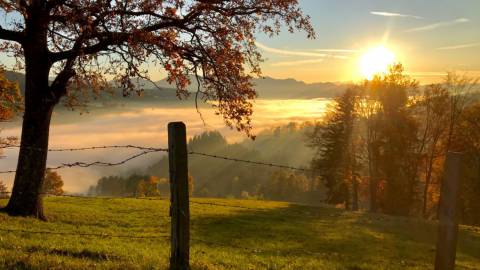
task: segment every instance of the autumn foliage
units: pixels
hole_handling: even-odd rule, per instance
[[[240,130],[250,132],[250,118],[252,111],[250,100],[257,96],[249,79],[261,74],[259,63],[261,59],[255,44],[255,33],[263,32],[269,35],[276,35],[285,24],[290,32],[296,29],[305,30],[310,38],[314,33],[307,16],[303,15],[296,0],[279,0],[187,1],[183,0],[87,1],[83,0],[23,2],[0,1],[0,7],[7,13],[19,12],[26,20],[26,25],[11,24],[11,29],[0,28],[0,38],[9,41],[2,44],[1,51],[14,53],[21,67],[29,50],[27,40],[29,25],[37,17],[42,23],[34,28],[40,31],[44,57],[48,58],[48,67],[56,76],[50,88],[56,100],[66,95],[65,101],[68,106],[76,106],[86,102],[86,91],[96,94],[112,86],[106,78],[113,77],[116,85],[122,87],[124,96],[140,90],[133,81],[137,78],[149,78],[148,72],[142,65],[147,62],[159,69],[166,71],[168,81],[176,86],[178,98],[188,97],[187,87],[191,82],[191,75],[196,75],[202,86],[198,90],[202,99],[215,101],[215,107],[229,125],[234,125]]]
[[[45,181],[43,185],[43,193],[50,195],[62,195],[64,194],[63,187],[64,183],[60,175],[55,171],[53,171],[49,169],[47,169],[45,179]]]
[[[5,78],[4,71],[0,68],[0,121],[4,121],[13,118],[14,114],[22,109],[22,99],[19,88],[18,84],[10,81]]]
[[[192,74],[199,86],[195,98],[210,102],[228,125],[244,132],[252,137],[251,130],[252,100],[257,96],[250,79],[261,74],[259,64],[262,60],[255,43],[255,35],[260,32],[275,36],[285,26],[289,31],[300,30],[305,31],[308,37],[314,37],[314,32],[308,18],[301,11],[297,0],[196,0],[141,0],[119,1],[65,0],[50,0],[14,1],[0,0],[0,10],[8,15],[14,14],[19,20],[9,20],[0,26],[0,51],[16,57],[16,67],[25,70],[25,110],[18,166],[11,199],[6,207],[9,214],[44,218],[42,201],[40,195],[45,173],[50,123],[53,109],[62,100],[68,107],[80,106],[88,102],[89,98],[111,88],[108,78],[113,78],[114,85],[121,88],[125,96],[141,92],[133,81],[139,78],[149,79],[147,65],[165,71],[169,82],[176,85],[178,98],[185,98],[190,94],[187,90]]]

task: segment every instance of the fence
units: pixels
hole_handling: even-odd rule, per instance
[[[164,239],[170,242],[171,249],[170,260],[170,270],[181,270],[190,269],[189,262],[190,240],[212,245],[222,246],[222,244],[199,239],[190,239],[190,204],[198,204],[222,207],[228,207],[258,210],[250,207],[200,202],[193,202],[189,201],[188,180],[188,155],[194,155],[235,162],[285,169],[307,172],[314,171],[309,169],[259,161],[246,160],[192,151],[187,151],[186,126],[181,122],[174,122],[168,124],[168,148],[158,148],[133,145],[117,145],[76,148],[48,149],[49,152],[86,151],[91,150],[125,148],[140,150],[140,152],[117,162],[106,162],[102,161],[65,163],[48,168],[54,170],[75,167],[85,168],[95,166],[105,167],[110,166],[119,166],[139,157],[158,152],[166,152],[169,156],[170,190],[170,210],[171,224],[170,235],[150,235],[146,236],[132,235],[120,235],[85,233],[73,234],[88,237],[139,239]],[[439,213],[440,213],[439,239],[437,245],[437,252],[435,266],[435,270],[447,270],[454,269],[458,226],[456,210],[459,190],[459,172],[461,155],[457,153],[449,153],[447,157],[446,168],[447,173],[444,187],[442,187]],[[0,231],[12,233],[66,235],[73,235],[70,232],[17,230],[0,228]],[[257,253],[268,252],[275,252],[246,247],[228,245],[232,247]],[[86,198],[97,198],[90,196],[68,195],[58,195],[45,193],[39,195]],[[0,148],[19,148],[19,145],[4,144]],[[316,255],[317,253],[306,250],[300,250],[301,254]],[[0,171],[0,174],[16,173],[15,169],[14,170]],[[12,192],[0,192],[0,195],[8,195]],[[100,197],[106,199],[115,197]]]

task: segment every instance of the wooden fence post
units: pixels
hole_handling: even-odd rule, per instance
[[[171,220],[171,247],[170,270],[189,270],[189,242],[190,238],[189,225],[190,220],[189,207],[188,172],[188,159],[186,135],[186,128],[184,122],[173,122],[168,124],[169,165],[171,197],[171,206],[170,210]]]
[[[445,165],[445,177],[441,189],[438,215],[439,213],[439,226],[436,253],[435,266],[435,270],[453,270],[455,266],[456,251],[458,230],[458,205],[459,193],[461,185],[461,174],[460,176],[462,155],[463,154],[450,152],[447,155]]]

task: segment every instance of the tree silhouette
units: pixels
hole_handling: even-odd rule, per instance
[[[164,68],[168,74],[168,81],[177,85],[177,97],[182,98],[188,96],[189,75],[194,74],[202,86],[199,90],[202,99],[214,101],[216,111],[223,116],[227,125],[232,126],[250,135],[252,107],[250,100],[256,97],[250,78],[260,74],[259,64],[261,57],[255,45],[255,33],[262,32],[271,35],[276,35],[284,24],[289,31],[305,30],[310,38],[315,35],[307,16],[303,15],[296,0],[199,0],[195,1],[179,0],[141,0],[119,1],[63,0],[24,0],[14,1],[0,0],[0,9],[8,14],[12,13],[21,18],[7,21],[7,26],[0,26],[0,39],[5,41],[0,47],[1,51],[11,53],[16,56],[19,64],[24,64],[26,78],[25,109],[18,166],[12,196],[6,208],[7,213],[14,215],[44,217],[42,201],[39,195],[44,180],[50,121],[53,109],[63,96],[67,106],[75,106],[83,103],[86,92],[96,94],[109,87],[106,77],[111,76],[123,90],[125,96],[137,90],[132,78],[148,78],[148,74],[141,65],[148,61]]]

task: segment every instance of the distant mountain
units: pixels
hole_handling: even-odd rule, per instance
[[[348,84],[326,82],[324,83],[316,83],[308,84],[302,81],[298,81],[293,79],[276,79],[269,77],[254,79],[253,82],[260,98],[267,99],[300,99],[323,98],[331,98],[343,92],[348,86]],[[149,100],[158,98],[165,99],[172,99],[176,98],[174,86],[170,85],[165,79],[154,82],[139,78],[134,82],[140,87],[145,89],[144,94]],[[23,93],[25,86],[25,77],[23,73],[14,72],[10,71],[6,71],[6,76],[9,80],[18,82]],[[197,89],[197,85],[196,81],[192,76],[191,81],[191,85],[187,88],[191,92],[195,92]],[[107,99],[111,99],[109,96]]]
[[[262,79],[255,79],[254,82],[255,86],[260,98],[273,99],[300,99],[323,98],[328,98],[336,96],[343,92],[349,85],[344,84],[332,83],[329,82],[308,84],[302,81],[298,81],[293,79],[276,79],[268,77]]]
[[[252,80],[259,95],[259,98],[270,99],[300,99],[323,98],[328,98],[336,96],[344,91],[348,86],[348,84],[324,82],[326,83],[318,83],[308,84],[302,81],[298,81],[294,79],[277,79],[269,77],[259,78]],[[155,84],[162,88],[172,88],[172,86],[165,80],[156,81]],[[154,83],[144,80],[139,80],[139,85],[142,85],[146,88],[155,88]],[[197,90],[197,84],[195,79],[191,78],[192,83],[187,90],[194,92]]]

